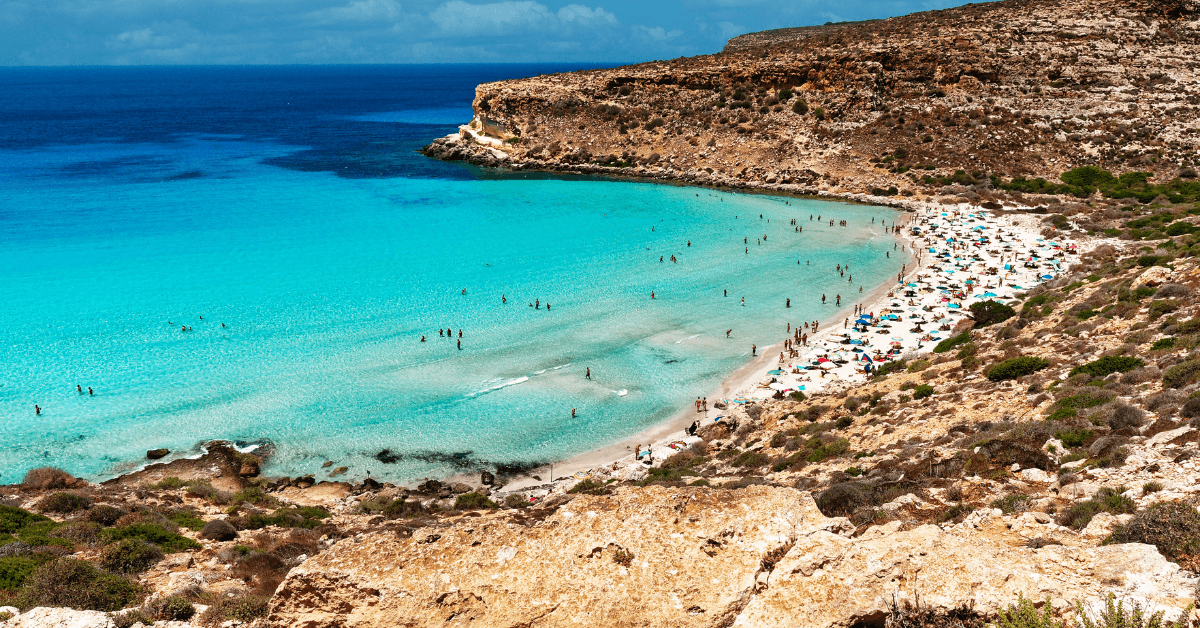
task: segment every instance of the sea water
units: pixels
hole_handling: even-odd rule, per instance
[[[350,467],[347,476],[400,480],[556,460],[628,437],[677,413],[750,358],[751,348],[781,341],[789,325],[846,315],[857,297],[895,276],[901,261],[882,225],[896,217],[889,209],[640,182],[497,173],[423,158],[415,149],[470,119],[470,101],[479,82],[576,68],[502,65],[448,66],[0,69],[0,482],[14,482],[29,468],[50,465],[99,480],[143,464],[146,449],[166,447],[182,457],[210,438],[274,445],[267,473],[324,477],[323,463]]]

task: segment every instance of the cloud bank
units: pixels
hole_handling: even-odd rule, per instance
[[[756,30],[824,23],[830,15],[846,19],[866,19],[963,4],[955,0],[802,0],[785,3],[763,0],[599,0],[594,4],[507,0],[497,2],[457,0],[0,0],[0,65],[288,64],[639,61],[718,52],[729,37]]]

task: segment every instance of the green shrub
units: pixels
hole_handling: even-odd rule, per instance
[[[131,628],[139,623],[145,626],[152,626],[155,620],[152,616],[143,611],[143,609],[132,609],[110,615],[114,628]]]
[[[302,506],[281,508],[269,515],[253,514],[245,518],[243,526],[247,529],[259,529],[273,525],[278,527],[311,529],[321,525],[322,520],[329,517],[330,513],[323,508]]]
[[[170,511],[166,515],[167,519],[178,526],[195,531],[199,531],[203,529],[206,522],[199,517],[197,513],[191,510],[180,509]]]
[[[91,500],[84,496],[73,493],[63,492],[56,492],[42,499],[38,504],[38,509],[44,512],[52,512],[61,514],[65,514],[88,509],[91,505]]]
[[[807,398],[802,391],[792,391],[789,395],[793,400],[798,401],[803,401]]]
[[[747,468],[758,468],[766,465],[770,462],[771,458],[766,454],[759,452],[746,451],[737,456],[732,463],[733,466]]]
[[[14,591],[23,585],[25,581],[37,568],[55,558],[51,553],[32,553],[16,556],[7,556],[0,559],[0,591]]]
[[[1017,604],[1009,606],[1007,610],[999,610],[995,624],[995,628],[1068,628],[1065,621],[1055,619],[1053,607],[1048,596],[1041,612],[1038,611],[1034,603],[1019,593]]]
[[[978,302],[971,305],[970,309],[972,316],[976,322],[976,327],[983,327],[1002,322],[1016,315],[1016,311],[1011,307],[1002,303],[992,300]]]
[[[1190,624],[1189,617],[1195,604],[1190,604],[1177,620],[1172,622],[1163,622],[1164,611],[1159,611],[1148,614],[1140,604],[1135,603],[1127,610],[1124,605],[1124,601],[1117,602],[1114,594],[1109,592],[1106,599],[1106,604],[1104,608],[1094,620],[1087,612],[1082,603],[1077,601],[1076,606],[1077,615],[1080,619],[1078,628],[1189,628]]]
[[[841,438],[835,439],[828,443],[821,443],[820,437],[812,439],[818,443],[815,447],[810,447],[810,453],[806,456],[806,460],[811,463],[816,463],[826,459],[840,456],[848,451],[850,443],[847,439]]]
[[[140,590],[135,583],[123,577],[102,571],[86,561],[70,557],[61,557],[43,564],[30,574],[17,597],[17,604],[22,610],[39,606],[68,607],[80,610],[92,610],[112,612],[129,606],[139,598]]]
[[[258,618],[266,616],[270,598],[263,596],[246,595],[238,597],[230,598],[222,596],[219,600],[213,603],[200,617],[200,623],[207,625],[218,625],[231,620],[245,623],[249,623]]]
[[[1156,300],[1151,302],[1149,309],[1149,320],[1155,320],[1159,318],[1164,314],[1173,311],[1178,308],[1179,304],[1176,300]]]
[[[196,611],[192,603],[182,596],[168,596],[155,599],[145,607],[155,619],[169,621],[186,621],[192,618]]]
[[[152,486],[152,488],[166,490],[172,490],[182,488],[185,484],[180,478],[173,476],[169,476],[164,478]]]
[[[993,381],[1000,381],[1012,379],[1031,374],[1047,367],[1051,364],[1046,359],[1030,356],[1021,356],[998,363],[987,369],[986,376]]]
[[[1056,432],[1055,436],[1067,447],[1071,448],[1080,447],[1095,434],[1090,430],[1084,430],[1070,429]]]
[[[934,394],[934,389],[931,385],[925,384],[921,384],[916,387],[913,392],[912,399],[917,400],[922,399],[930,396]]]
[[[895,372],[903,371],[906,367],[906,361],[901,359],[898,359],[886,362],[875,372],[877,377],[883,377]]]
[[[49,518],[42,515],[35,514],[17,507],[7,506],[0,505],[0,534],[13,534],[33,523],[44,522],[51,522]]]
[[[859,467],[853,466],[843,470],[847,475],[851,477],[858,477],[862,475],[864,471]]]
[[[848,427],[853,424],[853,418],[846,416],[848,417],[842,417],[837,420],[835,424],[837,429],[844,429]]]
[[[1163,350],[1175,348],[1176,341],[1176,337],[1167,337],[1158,340],[1153,343],[1150,348],[1152,350]]]
[[[1021,494],[1011,494],[995,500],[991,504],[991,508],[998,508],[1005,514],[1011,514],[1015,512],[1022,512],[1028,509],[1030,503],[1028,496]]]
[[[128,539],[142,540],[159,546],[164,552],[173,553],[184,551],[190,549],[202,549],[201,545],[195,541],[174,533],[170,532],[158,525],[143,523],[138,523],[130,525],[106,529],[100,532],[101,539],[110,544]]]
[[[793,105],[792,108],[793,112],[800,115],[804,115],[808,112],[809,108],[806,102],[802,99],[798,99]]]
[[[1165,487],[1162,483],[1153,481],[1152,482],[1148,482],[1143,485],[1143,493],[1147,494],[1161,491]]]
[[[814,117],[818,120],[824,120],[826,116],[825,109],[818,107],[813,110]]]
[[[1105,544],[1124,543],[1143,543],[1155,546],[1168,560],[1177,561],[1184,557],[1200,554],[1200,514],[1194,507],[1178,502],[1159,502],[1138,513],[1126,524],[1117,528],[1104,542]]]
[[[924,359],[918,359],[909,363],[907,370],[912,373],[923,371],[931,366],[931,361]]]
[[[941,341],[935,346],[933,351],[936,353],[944,353],[960,345],[968,343],[971,340],[969,332],[964,332],[962,333],[945,339]]]
[[[457,496],[454,507],[457,510],[494,509],[500,507],[496,503],[488,498],[485,494],[477,492],[470,492]]]
[[[1076,367],[1069,372],[1071,376],[1082,373],[1097,377],[1103,377],[1115,372],[1125,372],[1145,366],[1145,362],[1139,358],[1128,356],[1106,356],[1096,360]]]
[[[102,553],[99,564],[105,569],[112,572],[127,574],[134,574],[143,572],[161,560],[164,555],[157,547],[139,539],[127,538],[106,547]]]
[[[112,526],[123,516],[130,513],[122,509],[106,504],[98,504],[89,509],[86,515],[86,520],[105,526]]]
[[[602,483],[589,478],[581,481],[576,484],[566,492],[573,494],[583,494],[602,495],[607,493],[607,487]]]
[[[1182,388],[1200,379],[1200,360],[1189,360],[1171,367],[1163,374],[1163,388]]]
[[[1136,511],[1136,503],[1131,499],[1122,495],[1124,491],[1123,487],[1116,489],[1105,487],[1099,490],[1091,499],[1077,502],[1059,515],[1059,524],[1077,529],[1081,529],[1087,526],[1095,515],[1101,512],[1108,512],[1115,515],[1132,513]]]
[[[232,495],[232,504],[236,506],[242,503],[249,503],[259,505],[265,507],[273,507],[278,505],[278,500],[264,492],[261,487],[255,486],[250,486]]]

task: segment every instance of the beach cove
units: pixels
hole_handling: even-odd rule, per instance
[[[771,345],[776,328],[830,317],[837,292],[847,312],[860,286],[868,291],[896,273],[902,261],[887,255],[895,243],[882,227],[898,214],[886,208],[612,180],[567,180],[528,175],[505,177],[412,155],[397,160],[410,176],[363,176],[377,156],[309,136],[316,147],[255,135],[247,122],[238,137],[206,135],[193,126],[168,137],[115,140],[76,136],[77,150],[62,151],[73,131],[54,137],[8,137],[4,140],[6,239],[0,265],[8,281],[0,359],[7,367],[0,400],[10,439],[0,464],[10,481],[33,467],[53,465],[85,477],[104,479],[144,464],[145,450],[164,447],[173,457],[195,455],[199,443],[214,439],[274,445],[264,474],[329,477],[330,468],[349,467],[338,479],[372,477],[401,481],[568,458],[662,423],[748,361],[752,345]],[[408,138],[413,151],[451,117],[426,103],[392,103],[412,109],[389,113],[387,103],[367,102],[339,112],[337,131]],[[212,132],[246,121],[210,120]],[[853,284],[834,268],[850,264]],[[120,118],[120,110],[90,114]]]

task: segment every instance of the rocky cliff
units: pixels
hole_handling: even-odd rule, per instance
[[[456,135],[428,146],[430,156],[474,161],[486,165],[654,177],[714,185],[766,187],[798,192],[866,193],[923,198],[967,195],[969,200],[1024,203],[1021,191],[998,190],[988,176],[1056,179],[1063,171],[1088,163],[1116,172],[1147,171],[1158,181],[1193,175],[1200,145],[1199,23],[1197,2],[1189,0],[1007,0],[882,20],[755,33],[735,38],[721,54],[479,85],[474,103],[476,116],[460,141]]]

